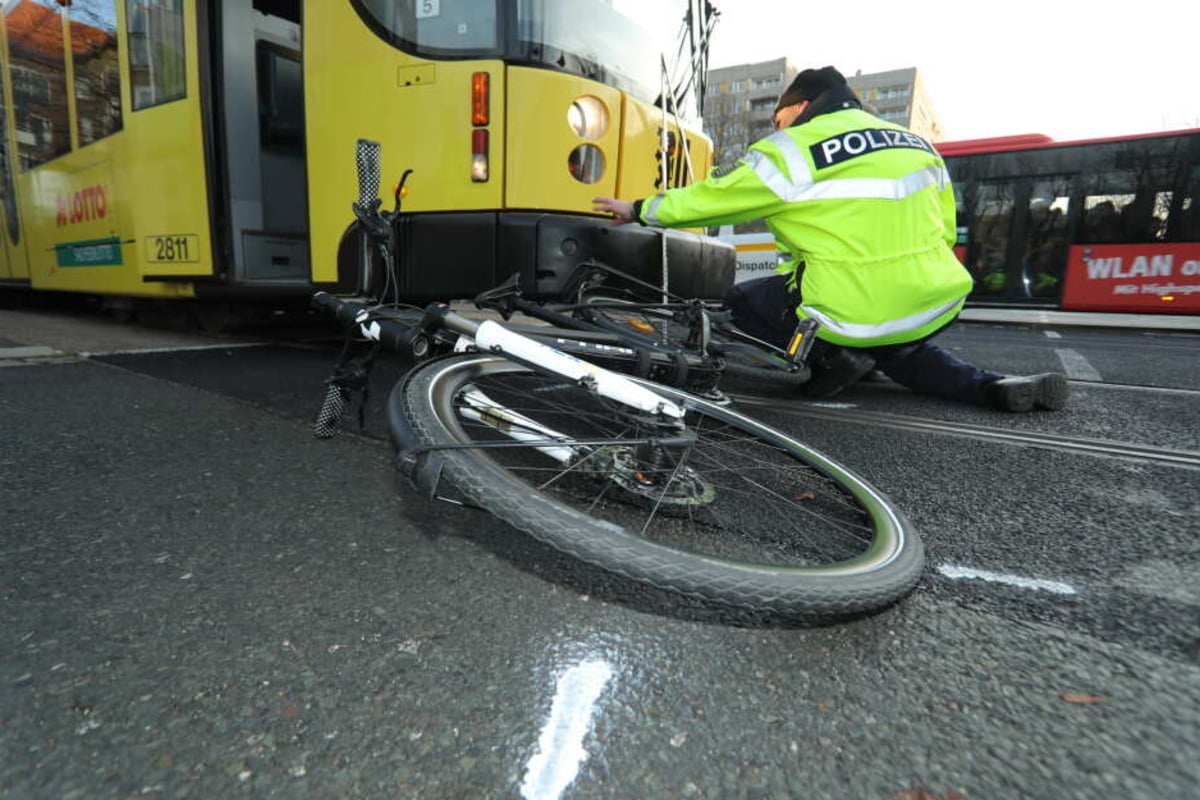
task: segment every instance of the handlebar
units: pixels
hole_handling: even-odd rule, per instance
[[[357,328],[363,336],[399,353],[406,358],[420,360],[430,356],[432,349],[432,334],[442,330],[473,338],[478,330],[480,323],[456,313],[443,303],[432,303],[426,307],[419,321],[411,324],[388,318],[387,312],[354,300],[344,300],[323,291],[317,291],[311,299],[311,306],[334,318],[346,328]]]
[[[406,358],[417,360],[427,357],[431,350],[431,341],[426,331],[434,329],[436,324],[428,324],[429,310],[417,325],[410,325],[378,315],[372,315],[371,311],[364,303],[342,300],[322,290],[312,295],[311,306],[334,318],[347,329],[357,328],[363,336],[399,353]]]

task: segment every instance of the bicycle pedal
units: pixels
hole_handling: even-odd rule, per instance
[[[799,321],[786,349],[788,356],[795,362],[803,362],[807,357],[816,339],[816,333],[819,323],[815,320],[808,317]]]

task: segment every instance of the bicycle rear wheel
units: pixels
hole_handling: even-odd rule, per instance
[[[723,363],[722,386],[740,389],[754,393],[795,394],[810,380],[810,371],[806,365],[793,362],[774,348],[730,327],[715,324],[710,331],[709,355],[719,357]],[[577,312],[596,325],[628,337],[637,337],[665,348],[694,349],[693,333],[690,325],[671,309],[652,306],[621,298],[593,294],[587,298],[588,305]]]
[[[440,479],[451,484],[471,502],[560,551],[633,580],[718,603],[796,615],[836,615],[874,610],[891,604],[911,590],[923,571],[923,546],[900,512],[879,492],[849,470],[798,441],[745,416],[673,388],[636,381],[686,408],[687,442],[654,450],[664,435],[575,384],[492,356],[478,355],[446,358],[419,366],[395,387],[388,402],[394,443],[425,448],[422,457],[440,459]],[[515,411],[527,422],[512,422]]]

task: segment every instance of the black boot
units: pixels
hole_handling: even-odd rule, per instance
[[[1045,373],[1040,375],[1009,377],[1000,379],[984,386],[984,398],[987,405],[995,409],[1017,412],[1027,412],[1035,408],[1054,410],[1063,409],[1069,396],[1069,386],[1065,375],[1058,373]]]
[[[866,353],[849,349],[836,348],[821,357],[810,361],[812,378],[800,388],[800,394],[806,398],[821,399],[832,397],[873,370],[875,366],[875,359]]]

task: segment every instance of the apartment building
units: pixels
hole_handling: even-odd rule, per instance
[[[713,69],[708,72],[704,116],[706,133],[713,138],[716,164],[729,163],[738,158],[754,142],[772,131],[772,116],[778,97],[800,70],[788,57],[773,60]],[[900,124],[931,141],[938,141],[943,138],[941,125],[936,116],[931,99],[924,87],[915,67],[865,74],[860,71],[846,79],[861,100],[883,119]]]
[[[931,142],[941,141],[943,137],[942,127],[934,111],[932,101],[921,80],[916,68],[901,69],[865,74],[860,71],[852,76],[847,76],[847,81],[861,101],[871,106],[879,116],[888,121],[902,125]]]

